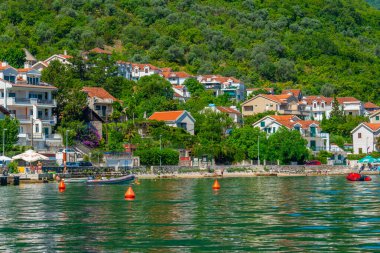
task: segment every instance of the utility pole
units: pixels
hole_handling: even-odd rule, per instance
[[[162,146],[162,142],[161,137],[162,139],[162,134],[160,134],[160,168],[162,165],[162,159],[161,154]]]
[[[34,150],[34,139],[33,141],[34,136],[33,131],[34,133],[34,121],[33,114],[31,120],[32,120],[32,124],[31,139],[31,145]]]
[[[4,130],[3,128],[3,156],[5,156],[5,131],[7,131],[6,127]]]
[[[258,165],[260,165],[260,147],[259,138],[259,134],[258,136],[258,140],[257,138],[258,142]]]

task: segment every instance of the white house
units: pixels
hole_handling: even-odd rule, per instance
[[[320,127],[319,122],[310,120],[302,120],[296,116],[290,115],[272,115],[262,118],[251,126],[260,128],[260,130],[264,131],[268,134],[272,134],[278,131],[279,128],[283,126],[289,129],[296,130],[300,132],[302,137],[308,142],[307,146],[313,151],[330,150],[329,135],[328,133],[323,133]]]
[[[132,78],[133,80],[137,80],[144,76],[148,76],[156,74],[161,74],[162,72],[162,70],[157,67],[150,64],[140,64],[132,63]]]
[[[337,100],[339,104],[345,115],[349,115],[356,116],[364,115],[364,107],[363,103],[359,100],[353,97],[337,97]]]
[[[191,115],[190,113],[184,110],[180,110],[182,111],[171,111],[159,112],[155,112],[149,117],[149,121],[150,120],[164,121],[167,126],[182,128],[191,134],[194,135],[194,128],[195,120]]]
[[[359,124],[356,128],[351,131],[353,142],[353,150],[354,154],[369,153],[370,153],[374,151],[380,151],[376,146],[377,140],[380,136],[380,123],[369,123],[366,122]]]
[[[82,91],[86,93],[87,95],[88,107],[98,114],[103,120],[107,120],[107,117],[112,114],[113,110],[112,106],[114,102],[119,101],[119,100],[114,97],[103,88],[99,87],[83,87]]]
[[[53,97],[53,93],[58,89],[50,84],[40,82],[41,73],[34,69],[16,69],[3,62],[0,66],[0,104],[10,112],[11,116],[16,118],[20,121],[19,136],[19,145],[30,145],[39,150],[45,150],[52,149],[61,145],[62,137],[53,133],[53,128],[57,122],[56,117],[53,112],[57,105]]]
[[[187,79],[192,78],[192,76],[185,72],[176,72],[168,71],[164,71],[160,73],[160,77],[161,76],[167,80],[173,85],[179,86],[177,85],[183,85],[183,84]]]
[[[230,99],[234,100],[241,101],[245,99],[245,85],[239,80],[233,77],[225,77],[218,75],[204,75],[202,76],[198,76],[197,79],[201,84],[203,84],[206,90],[213,90],[215,96],[226,94],[228,95]]]
[[[326,118],[329,118],[330,113],[332,109],[332,98],[321,96],[306,96],[302,98],[301,103],[305,106],[304,109],[306,115],[305,119],[313,119],[318,121],[322,121],[324,114]]]
[[[34,64],[31,68],[41,72],[44,69],[49,66],[49,64],[53,61],[58,61],[63,64],[70,65],[72,64],[70,61],[70,59],[74,58],[70,55],[68,55],[66,50],[65,49],[64,54],[55,54],[51,56],[45,60],[44,61],[40,61]]]

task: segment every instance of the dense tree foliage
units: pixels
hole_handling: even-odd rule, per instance
[[[293,0],[275,1],[242,0],[236,1],[207,0],[203,1],[123,0],[92,1],[44,0],[27,1],[23,0],[5,0],[0,2],[0,60],[7,60],[16,67],[21,67],[23,62],[21,48],[27,48],[39,59],[44,59],[53,54],[61,52],[66,49],[73,55],[79,55],[80,51],[98,46],[113,45],[115,40],[121,41],[121,46],[117,48],[115,56],[119,59],[137,62],[149,62],[162,67],[169,66],[175,69],[182,69],[194,74],[204,74],[213,73],[240,78],[248,85],[260,85],[268,81],[287,82],[289,87],[302,87],[306,94],[317,94],[329,83],[337,96],[354,95],[365,101],[380,102],[378,90],[380,89],[380,25],[378,21],[380,11],[370,6],[362,0],[310,1]],[[96,80],[96,85],[110,85],[116,89],[111,92],[116,94],[121,91],[112,82],[113,71],[107,71],[108,75]],[[379,1],[367,0],[377,7]]]
[[[11,150],[14,145],[17,141],[18,139],[19,123],[17,119],[12,118],[8,116],[5,116],[5,119],[1,120],[0,121],[0,140],[3,141],[4,139],[4,147],[5,151],[7,151]],[[3,151],[1,145],[1,152]],[[4,129],[8,129],[6,130],[4,132]]]

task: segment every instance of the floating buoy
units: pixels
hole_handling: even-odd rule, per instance
[[[59,184],[58,188],[60,191],[64,191],[66,188],[66,186],[64,182],[64,179],[62,179]]]
[[[213,185],[212,188],[212,189],[217,190],[221,189],[220,188],[220,184],[219,186],[218,180],[215,180]]]
[[[135,194],[132,188],[133,187],[129,187],[126,193],[125,194],[125,199],[127,200],[131,200],[135,199]]]

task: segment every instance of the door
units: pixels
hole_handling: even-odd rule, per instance
[[[315,140],[311,140],[310,143],[310,149],[314,151],[316,151],[316,141]]]
[[[310,135],[311,137],[315,137],[316,135],[316,128],[314,127],[310,127]]]
[[[44,134],[46,138],[49,134],[49,128],[44,128]]]

